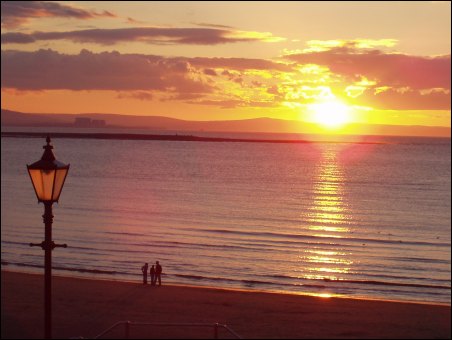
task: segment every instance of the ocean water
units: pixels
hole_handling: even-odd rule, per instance
[[[317,295],[442,303],[451,304],[451,139],[403,138],[385,138],[379,143],[311,143],[295,144],[104,140],[54,138],[53,143],[57,160],[72,164],[59,203],[54,205],[53,239],[57,243],[68,243],[68,249],[56,248],[52,253],[53,274],[141,282],[141,265],[159,260],[163,267],[163,283],[184,284]],[[25,167],[41,157],[45,139],[1,137],[1,252],[3,269],[43,273],[44,252],[38,247],[29,247],[29,242],[38,243],[44,239],[43,206],[37,200]]]

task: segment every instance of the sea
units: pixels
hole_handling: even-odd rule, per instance
[[[451,304],[451,138],[389,137],[356,138],[335,141],[317,136],[316,141],[304,143],[204,142],[153,140],[119,140],[53,138],[54,152],[58,160],[71,165],[59,202],[53,205],[53,240],[58,244],[67,244],[68,248],[55,248],[52,253],[53,275],[120,281],[142,282],[142,264],[160,262],[163,267],[162,283],[320,296]],[[44,252],[40,247],[30,247],[28,243],[39,243],[44,240],[43,203],[39,205],[25,166],[41,158],[45,138],[1,136],[1,263],[4,270],[43,274]],[[306,136],[275,134],[217,134],[198,131],[189,135],[258,139],[302,139]]]

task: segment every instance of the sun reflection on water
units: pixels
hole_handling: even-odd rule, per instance
[[[318,172],[312,192],[313,192],[312,204],[304,221],[308,222],[307,229],[310,235],[317,237],[326,239],[321,245],[305,249],[300,257],[300,261],[305,265],[302,271],[301,277],[305,279],[330,280],[341,280],[345,274],[349,273],[353,264],[351,257],[351,253],[347,250],[341,249],[340,243],[333,240],[346,238],[350,233],[350,223],[351,215],[344,192],[344,175],[341,166],[336,159],[337,151],[333,146],[327,146],[322,151],[322,157]],[[328,243],[327,239],[332,239]]]

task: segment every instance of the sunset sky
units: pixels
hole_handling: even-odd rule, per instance
[[[110,113],[165,116],[189,120],[224,120],[266,117],[328,123],[332,126],[350,122],[402,125],[450,126],[451,43],[451,2],[432,1],[410,2],[207,2],[79,2],[1,1],[2,31],[1,81],[2,89],[2,108],[32,113]]]

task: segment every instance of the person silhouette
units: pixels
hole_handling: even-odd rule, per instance
[[[162,267],[159,263],[159,261],[156,261],[156,266],[155,275],[156,273],[155,279],[155,283],[158,279],[159,285],[160,287],[161,285],[161,279]]]
[[[145,263],[142,267],[141,269],[143,274],[143,284],[147,284],[147,277],[148,267],[148,263]]]
[[[152,286],[155,286],[155,269],[153,264],[150,269],[150,273],[151,283]]]

